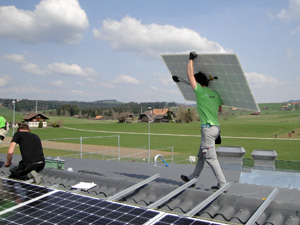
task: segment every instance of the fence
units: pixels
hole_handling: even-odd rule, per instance
[[[144,148],[136,148],[136,150],[139,150],[133,153],[129,154],[126,154],[122,156],[117,160],[131,161],[146,161],[148,160],[146,160],[149,156],[150,158],[147,162],[151,162],[151,158],[152,158],[153,158],[158,154],[162,154],[165,156],[163,157],[165,161],[171,161],[173,164],[174,160],[174,151],[173,147],[164,148],[158,149],[151,149],[150,152],[148,148],[147,150],[145,145]],[[107,160],[116,160],[118,159],[116,158],[112,158],[110,159]]]
[[[119,135],[115,135],[111,136],[104,136],[88,137],[70,138],[66,138],[52,139],[42,140],[43,147],[44,149],[45,155],[60,157],[72,157],[85,158],[94,154],[98,156],[101,155],[104,159],[104,155],[116,157],[120,160],[120,139]]]
[[[153,159],[156,154],[162,154],[165,160],[173,163],[174,157],[174,152],[173,147],[164,148],[158,149],[146,149],[146,146],[131,148],[120,147],[120,135],[114,135],[112,136],[82,137],[78,138],[66,138],[52,139],[42,140],[45,155],[49,157],[55,157],[66,158],[70,157],[77,158],[85,158],[107,160],[111,160],[138,161],[146,161],[150,162],[152,157]]]
[[[189,155],[174,153],[173,147],[147,150],[146,146],[142,146],[134,148],[128,148],[120,147],[120,135],[113,135],[111,136],[82,137],[76,138],[63,138],[42,140],[44,150],[46,157],[61,158],[61,159],[70,157],[77,158],[85,158],[106,160],[141,161],[147,161],[148,157],[152,159],[158,154],[162,155],[165,161],[173,163],[192,163],[189,159]],[[275,168],[278,170],[300,171],[300,162],[295,161],[275,160]],[[243,167],[254,167],[254,160],[249,158],[243,158]],[[9,142],[5,141],[1,144],[2,149],[9,146]]]
[[[275,160],[275,168],[278,170],[285,170],[296,171],[300,171],[300,162],[298,161],[291,161],[279,160]],[[243,161],[243,166],[246,167],[254,167],[254,159],[246,158],[244,158]]]

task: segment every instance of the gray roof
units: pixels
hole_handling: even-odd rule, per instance
[[[146,207],[160,199],[184,184],[180,179],[181,174],[190,174],[194,168],[195,164],[169,164],[169,168],[162,164],[157,164],[156,168],[153,163],[114,161],[109,161],[85,159],[65,159],[64,170],[60,170],[51,168],[46,168],[41,172],[43,176],[42,186],[53,187],[67,191],[72,190],[71,186],[81,182],[95,182],[96,186],[86,191],[80,192],[99,198],[108,198],[156,174],[160,174],[160,177],[120,198],[117,200],[126,203]],[[227,191],[211,202],[194,216],[204,219],[233,224],[245,224],[262,204],[264,201],[274,189],[274,183],[257,184],[253,181],[252,170],[248,171],[242,171],[226,168],[224,172],[226,179],[232,184]],[[255,224],[291,224],[300,224],[300,191],[296,188],[279,188],[279,192],[267,208],[262,213]],[[179,214],[185,214],[202,202],[213,193],[209,188],[217,182],[210,168],[206,165],[197,183],[195,188],[189,188],[176,195],[166,202],[159,206],[158,210]],[[2,166],[0,169],[0,175],[6,178],[9,174],[9,169]],[[19,159],[19,155],[14,155],[14,163],[16,164]],[[244,178],[248,176],[252,181],[247,183]],[[5,159],[6,155],[1,155],[2,159]],[[241,177],[243,177],[243,182],[239,182]],[[267,176],[273,173],[271,170]],[[71,167],[73,171],[69,171]]]

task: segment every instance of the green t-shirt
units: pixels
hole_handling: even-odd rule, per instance
[[[201,124],[206,124],[215,125],[219,126],[220,124],[218,120],[218,115],[219,107],[221,104],[221,100],[219,95],[214,91],[207,87],[203,87],[199,84],[198,83],[194,91],[196,95],[197,103],[197,108],[201,122]]]
[[[0,128],[5,127],[5,121],[4,117],[0,116]]]

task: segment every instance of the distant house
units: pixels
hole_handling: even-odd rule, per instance
[[[134,119],[134,115],[133,113],[123,112],[118,116],[119,123],[125,123],[123,122],[128,123],[132,123]]]
[[[291,105],[290,104],[286,105],[285,105],[280,109],[285,111],[289,111],[293,108],[289,106]]]
[[[153,121],[153,119],[150,113],[146,111],[146,112],[140,114],[139,119],[138,117],[138,121],[143,122],[147,122],[151,121],[149,122]]]
[[[45,121],[49,119],[49,118],[41,114],[37,114],[35,113],[33,114],[29,114],[28,116],[24,117],[24,122],[30,126],[28,127],[39,127],[39,123],[41,122],[43,123],[43,127],[47,127],[47,122]]]
[[[171,119],[172,119],[177,116],[175,116],[174,112],[168,109],[152,109],[154,110],[146,111],[140,115],[138,120],[141,122],[154,122],[156,123],[169,122],[168,112],[170,112]]]
[[[250,115],[260,115],[260,112],[251,112]]]

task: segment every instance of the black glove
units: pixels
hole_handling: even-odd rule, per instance
[[[197,56],[196,52],[190,52],[189,60],[190,58],[190,60],[194,60]]]

